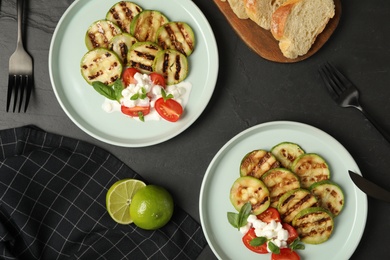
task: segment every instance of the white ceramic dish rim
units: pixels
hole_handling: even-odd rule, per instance
[[[118,0],[109,0],[102,2],[98,0],[77,0],[70,5],[61,18],[54,32],[49,51],[49,68],[50,78],[55,95],[60,105],[72,122],[85,132],[98,140],[114,145],[128,147],[141,147],[153,145],[169,140],[184,131],[198,119],[206,107],[213,93],[217,80],[219,65],[218,49],[213,32],[205,16],[191,0],[165,0],[163,6],[159,0],[142,1],[138,0],[133,1],[145,9],[156,9],[163,12],[169,19],[177,21],[185,21],[191,25],[197,38],[195,51],[189,58],[190,72],[186,81],[192,83],[193,87],[182,119],[175,123],[171,123],[163,120],[143,123],[126,118],[120,113],[106,114],[101,108],[104,98],[98,94],[85,82],[80,73],[79,63],[82,57],[87,51],[84,42],[85,31],[92,22],[104,18],[106,12]]]
[[[303,259],[315,259],[319,260],[338,259],[349,259],[358,245],[363,234],[367,217],[367,196],[356,187],[350,179],[347,171],[352,170],[361,175],[359,168],[353,158],[341,144],[331,136],[323,131],[312,126],[296,122],[286,121],[276,121],[256,125],[238,134],[226,143],[213,158],[206,172],[201,186],[199,207],[201,224],[208,242],[215,255],[220,259],[270,259],[270,255],[260,255],[247,250],[241,241],[241,234],[228,223],[226,215],[227,211],[236,212],[228,199],[230,188],[235,179],[239,177],[238,169],[240,161],[245,154],[255,149],[269,149],[280,142],[288,141],[298,143],[308,152],[315,152],[326,158],[334,175],[330,178],[343,187],[345,195],[345,206],[343,212],[335,220],[335,230],[330,239],[321,245],[306,245],[306,249],[298,252]]]

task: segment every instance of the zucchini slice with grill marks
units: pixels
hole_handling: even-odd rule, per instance
[[[309,188],[313,183],[329,179],[330,177],[330,173],[329,166],[323,158],[317,154],[313,153],[307,153],[309,154],[304,154],[297,158],[294,162],[292,166],[292,171],[297,174],[300,178],[301,182],[301,186],[304,188]]]
[[[195,47],[195,38],[194,33],[191,27],[187,23],[181,22],[170,22],[161,26],[158,30],[156,34],[156,43],[164,49],[174,49],[180,52],[188,57],[193,51]]]
[[[264,173],[273,168],[280,168],[280,162],[269,152],[265,150],[255,150],[245,155],[241,162],[240,167],[240,176],[252,176],[257,178],[261,178]]]
[[[278,159],[284,168],[291,169],[291,166],[294,160],[306,152],[297,144],[289,142],[283,142],[276,145],[271,149],[271,153]]]
[[[323,207],[332,213],[334,217],[339,215],[342,210],[344,206],[344,195],[342,190],[340,186],[333,182],[328,180],[324,180],[313,184],[310,188],[311,193],[317,198],[319,202],[319,206]]]
[[[112,38],[109,45],[109,49],[114,51],[121,59],[124,66],[127,66],[129,62],[128,59],[128,53],[130,50],[133,44],[137,43],[137,39],[131,35],[127,33],[122,33],[117,35]]]
[[[140,13],[132,20],[130,28],[130,33],[135,37],[141,42],[143,41],[147,41],[156,42],[156,34],[158,29],[164,24],[169,22],[168,18],[165,15],[158,11],[152,10],[145,10]]]
[[[106,15],[106,19],[114,23],[120,27],[123,32],[130,33],[130,25],[135,16],[142,12],[142,8],[138,5],[132,2],[128,1],[120,1],[112,6],[109,10]]]
[[[287,169],[283,168],[276,168],[268,171],[261,177],[261,179],[267,187],[270,193],[271,203],[271,207],[277,208],[280,197],[289,191],[295,189],[300,188],[300,181],[298,177],[294,173]]]
[[[334,228],[334,222],[331,213],[324,209],[320,207],[315,207],[309,208],[303,210],[296,215],[292,222],[292,226],[296,229],[302,242],[310,244],[319,244],[324,242],[328,240],[332,233]]]
[[[282,196],[279,200],[278,206],[278,210],[280,214],[283,221],[289,223],[293,220],[296,215],[302,210],[310,207],[314,207],[318,206],[316,197],[311,194],[308,190],[299,188],[294,190],[289,191]]]
[[[250,202],[252,209],[252,214],[257,215],[261,213],[267,209],[270,205],[270,201],[269,192],[265,184],[260,180],[256,178],[247,176],[245,177],[239,177],[233,184],[230,191],[230,201],[238,212],[245,203]]]
[[[139,69],[141,72],[145,73],[149,73],[153,72],[153,63],[155,58],[157,54],[161,49],[156,43],[152,42],[138,42],[134,44],[133,44],[128,54],[128,65],[131,67]]]
[[[187,77],[188,71],[188,62],[187,57],[183,54],[175,50],[162,50],[157,54],[153,63],[153,71],[154,71],[162,75],[165,79],[167,85],[171,85],[176,84],[182,81]]]
[[[106,20],[98,20],[91,24],[87,30],[85,37],[85,43],[88,50],[92,50],[92,49],[100,47],[104,48],[108,48],[110,40],[116,35],[122,32],[120,28],[115,24],[110,21]]]
[[[109,86],[111,86],[116,80],[120,78],[123,68],[120,59],[115,52],[109,50],[104,48],[95,48],[84,55],[81,60],[80,67],[82,75],[86,81],[90,84],[95,81],[99,81]]]

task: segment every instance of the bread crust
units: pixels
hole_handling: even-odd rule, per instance
[[[242,0],[244,3],[245,10],[249,18],[257,24],[264,29],[269,30],[271,22],[272,14],[279,6],[283,4],[286,0]]]
[[[310,49],[317,37],[325,28],[330,19],[334,16],[335,8],[333,0],[289,0],[283,4],[273,13],[271,23],[271,32],[275,39],[279,41],[279,47],[285,57],[293,59],[306,54]],[[314,22],[309,18],[308,13],[315,15],[318,19]],[[323,1],[316,5],[313,8],[314,2]],[[291,27],[292,23],[296,27]]]
[[[272,34],[276,40],[280,40],[283,36],[287,19],[291,12],[295,4],[301,0],[289,0],[283,4],[277,9],[276,9],[272,15],[271,23],[270,26],[270,30]]]
[[[239,19],[248,19],[248,16],[245,9],[244,4],[244,0],[228,0],[229,4],[233,11]],[[223,1],[225,0],[221,0]]]
[[[240,13],[236,16],[249,18],[264,29],[269,30],[273,36],[279,43],[279,47],[283,55],[290,59],[294,59],[307,53],[314,43],[317,37],[326,27],[329,21],[335,14],[335,7],[334,0],[227,0],[234,11]]]

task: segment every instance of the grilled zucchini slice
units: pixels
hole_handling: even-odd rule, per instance
[[[330,177],[330,172],[329,167],[326,161],[322,157],[317,154],[313,153],[307,153],[309,154],[304,154],[297,158],[294,162],[292,166],[292,171],[297,174],[300,178],[301,182],[301,186],[304,188],[309,188],[313,183],[329,179]]]
[[[137,39],[131,35],[127,33],[122,33],[117,35],[112,38],[109,45],[109,49],[114,51],[120,58],[121,59],[124,66],[128,66],[129,63],[128,58],[128,53],[130,50],[133,44],[137,43]]]
[[[188,71],[188,64],[187,57],[183,54],[175,50],[162,50],[157,54],[153,63],[153,71],[154,71],[162,75],[165,79],[167,85],[171,85],[176,84],[182,81],[187,77]]]
[[[130,27],[131,23],[135,16],[142,12],[142,8],[138,5],[132,2],[128,1],[120,1],[112,6],[109,10],[106,15],[106,20],[108,20],[114,23],[120,27],[123,32],[130,33]]]
[[[296,215],[302,210],[310,207],[314,207],[318,206],[316,197],[309,192],[308,190],[299,188],[299,189],[292,190],[284,194],[279,200],[278,206],[278,210],[280,214],[283,221],[289,223],[293,220]]]
[[[317,198],[319,202],[319,206],[323,207],[332,213],[333,217],[338,216],[342,210],[344,206],[344,195],[342,190],[340,186],[333,182],[328,180],[324,180],[313,184],[310,188],[311,193]]]
[[[329,239],[333,231],[334,227],[334,222],[331,213],[325,209],[320,207],[315,207],[309,208],[303,210],[296,215],[292,222],[292,226],[296,229],[302,242],[310,244],[319,244],[324,242]]]
[[[135,37],[141,42],[143,41],[147,41],[156,42],[156,34],[158,29],[164,24],[169,22],[168,18],[162,13],[158,11],[152,10],[144,10],[135,17],[132,21],[130,27],[130,33]]]
[[[138,42],[134,44],[133,44],[128,54],[128,65],[131,67],[136,68],[142,72],[143,73],[149,73],[153,72],[153,63],[155,58],[157,54],[161,49],[156,43],[152,42]]]
[[[180,52],[188,57],[193,51],[195,47],[195,38],[194,33],[191,27],[187,23],[181,22],[170,22],[161,26],[158,30],[156,34],[156,43],[164,49],[174,49]]]
[[[257,178],[261,178],[264,173],[273,168],[280,168],[280,163],[269,151],[258,149],[260,150],[255,150],[245,155],[241,162],[240,167],[240,176],[252,176]]]
[[[277,168],[267,171],[261,178],[261,179],[267,187],[270,193],[271,207],[277,208],[280,197],[289,191],[295,189],[300,188],[300,182],[298,177],[294,173],[287,169],[283,168]]]
[[[109,50],[104,48],[96,48],[86,53],[82,58],[80,65],[81,73],[85,80],[90,84],[95,81],[99,81],[109,86],[111,86],[116,80],[120,78],[123,68],[120,59],[115,52]]]
[[[116,35],[122,32],[120,28],[115,24],[110,21],[104,20],[98,20],[91,24],[87,30],[85,37],[85,43],[88,50],[92,50],[92,49],[101,47],[104,48],[108,48],[110,40]]]
[[[230,201],[238,212],[245,203],[250,202],[252,207],[252,214],[257,215],[261,213],[267,209],[270,205],[270,201],[269,192],[265,184],[260,180],[256,178],[247,176],[245,177],[239,177],[233,184],[230,191]]]
[[[295,160],[297,158],[306,152],[298,145],[299,144],[288,142],[283,142],[276,145],[271,149],[271,153],[278,159],[284,168],[291,169],[291,166]]]

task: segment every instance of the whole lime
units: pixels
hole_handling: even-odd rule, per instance
[[[171,195],[165,188],[155,185],[147,185],[147,186],[140,188],[135,194],[132,199],[130,206],[130,215],[135,225],[143,229],[150,230],[154,230],[162,227],[169,222],[173,214],[174,206],[173,199]]]

